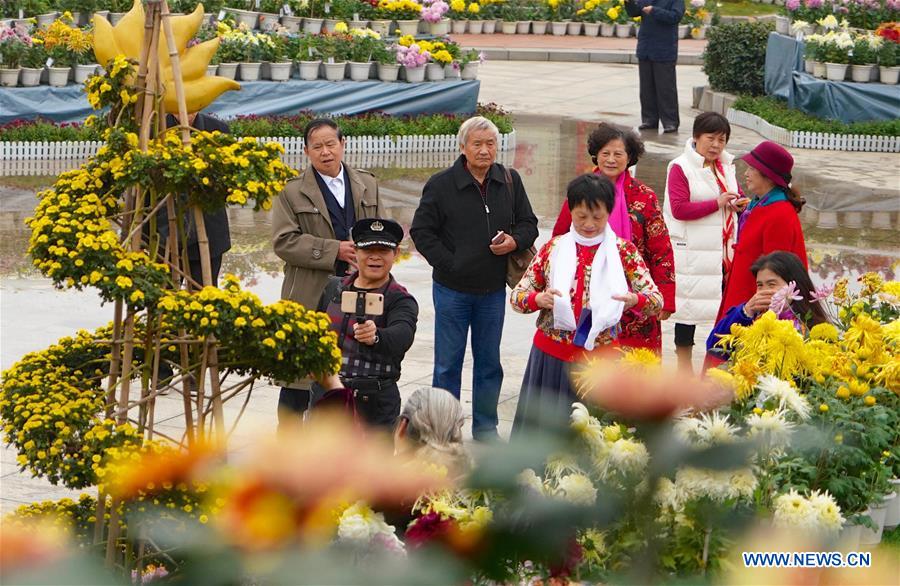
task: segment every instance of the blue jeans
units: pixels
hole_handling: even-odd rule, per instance
[[[460,292],[433,282],[433,299],[435,311],[435,340],[433,386],[451,391],[456,397],[460,398],[462,367],[470,328],[471,329],[473,364],[473,436],[477,439],[491,439],[497,436],[497,408],[503,377],[503,372],[500,360],[500,346],[505,313],[506,293],[504,289],[489,294],[475,294]]]

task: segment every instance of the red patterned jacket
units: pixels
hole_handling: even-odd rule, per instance
[[[632,229],[632,242],[636,247],[649,271],[653,281],[663,296],[663,310],[671,313],[675,311],[675,274],[673,249],[660,207],[659,200],[654,191],[640,181],[627,174],[624,188]],[[622,331],[618,340],[622,346],[647,348],[661,353],[661,329],[658,315],[644,315],[634,312],[627,312],[622,321]],[[553,230],[553,237],[570,231],[571,215],[565,200]]]

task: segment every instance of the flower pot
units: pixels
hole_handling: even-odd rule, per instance
[[[707,30],[707,28],[704,24],[703,26],[695,27],[691,29],[691,38],[699,40],[705,39]]]
[[[285,28],[287,33],[295,33],[299,32],[302,24],[303,19],[302,17],[283,15],[280,19],[281,25]]]
[[[419,20],[418,19],[414,20],[400,20],[396,21],[402,35],[410,35],[415,36],[418,34]]]
[[[371,68],[371,62],[350,62],[349,65],[351,81],[365,81],[369,79]]]
[[[43,68],[21,68],[21,83],[23,87],[33,87],[39,85]]]
[[[468,23],[468,34],[483,34],[484,21],[478,20],[469,20]]]
[[[680,39],[686,38],[690,35],[690,31],[691,27],[688,25],[684,24],[682,25],[678,25],[678,29],[677,36]]]
[[[849,551],[852,551],[858,548],[863,526],[856,524],[845,524],[840,532],[839,539],[842,547]]]
[[[346,70],[346,62],[342,62],[338,63],[324,63],[325,71],[325,78],[330,81],[340,81],[345,78]]]
[[[531,23],[531,21],[520,21],[516,23],[516,34],[529,34]]]
[[[72,17],[72,22],[66,24],[71,24],[74,26],[78,26],[81,21],[81,12],[77,11],[70,11],[70,13]]]
[[[55,87],[63,87],[67,85],[71,67],[48,67],[48,84]]]
[[[443,65],[436,63],[427,63],[426,66],[426,76],[428,81],[441,81],[445,79],[445,74],[444,70]]]
[[[315,61],[301,61],[298,63],[299,69],[299,75],[301,79],[309,81],[318,79],[321,62],[319,59]]]
[[[483,34],[494,34],[496,31],[497,21],[494,19],[491,19],[483,21]]]
[[[468,21],[464,20],[452,20],[450,26],[452,34],[463,34],[466,32]]]
[[[814,72],[814,61],[811,59],[806,59],[804,62],[804,71],[809,74],[812,75]]]
[[[60,12],[51,12],[36,16],[36,22],[39,29],[45,29],[49,27],[59,16]]]
[[[465,65],[462,68],[460,76],[462,80],[472,80],[477,79],[478,71],[480,63],[476,62],[470,62]]]
[[[900,496],[891,500],[888,505],[884,525],[885,529],[892,529],[900,524]],[[900,479],[895,478],[890,481],[892,485],[895,494],[900,494]]]
[[[115,25],[124,17],[126,13],[122,12],[110,12],[108,19],[111,25]]]
[[[875,67],[873,64],[859,65],[851,65],[851,77],[852,81],[860,83],[869,83],[872,71]]]
[[[349,23],[349,29],[365,30],[368,26],[369,22],[368,20],[351,20]]]
[[[280,82],[290,80],[293,63],[289,61],[287,62],[282,62],[270,63],[269,66],[270,79],[273,81]]]
[[[12,23],[11,23],[13,27],[17,27],[23,29],[27,32],[30,33],[34,27],[35,23],[32,19],[28,18],[24,18],[22,19],[13,19]]]
[[[280,21],[280,17],[276,14],[270,13],[260,13],[259,18],[259,28],[264,31],[269,31],[274,29],[278,25]]]
[[[826,78],[830,81],[842,81],[845,79],[848,67],[848,64],[828,63],[827,61],[825,65],[826,69]]]
[[[74,79],[75,83],[83,83],[92,75],[96,72],[99,65],[97,64],[90,64],[82,65],[80,64],[75,66],[74,73]]]
[[[233,8],[227,8],[226,10],[234,16],[236,25],[244,24],[251,29],[255,29],[259,19],[259,13],[254,11],[250,11]]]
[[[404,71],[407,82],[412,83],[418,83],[424,81],[425,77],[426,68],[423,66],[413,68],[409,68],[404,66]]]
[[[454,80],[460,79],[461,75],[461,69],[457,62],[444,66],[445,79],[449,79]]]
[[[260,78],[261,63],[251,63],[243,62],[240,63],[239,76],[241,81],[258,81]]]
[[[429,23],[429,30],[432,35],[437,36],[443,36],[449,33],[450,29],[450,18],[442,18],[440,21],[436,22]]]
[[[584,25],[584,32],[585,36],[594,37],[599,36],[600,27],[600,23],[589,23],[585,22]]]
[[[18,85],[19,75],[20,70],[18,68],[14,69],[0,69],[0,85],[7,87],[15,87]]]
[[[615,33],[615,25],[611,23],[601,23],[600,32],[600,37],[613,37]]]
[[[813,61],[813,75],[818,78],[824,79],[826,76],[826,70],[824,62]]]
[[[577,36],[581,35],[582,27],[582,22],[569,22],[567,26],[567,32],[566,30],[567,35],[573,36]]]
[[[566,34],[567,24],[566,22],[550,22],[551,33],[555,36],[562,36]]]
[[[501,34],[516,34],[517,24],[516,22],[504,21],[501,24]]]
[[[208,65],[206,75],[209,76],[215,76],[217,75],[218,65]]]
[[[222,63],[218,65],[217,76],[224,77],[232,80],[236,78],[238,63]]]
[[[885,84],[894,85],[898,83],[898,77],[900,77],[900,66],[888,67],[880,66],[879,69],[881,83]]]
[[[400,69],[400,65],[396,64],[385,64],[379,63],[377,66],[377,75],[379,80],[385,82],[396,82],[398,79]]]
[[[632,32],[633,26],[631,23],[627,23],[623,24],[615,24],[615,36],[619,38],[626,38],[630,37]]]
[[[317,34],[321,33],[323,25],[323,19],[311,18],[303,18],[303,31],[310,34]]]
[[[324,19],[323,28],[326,32],[331,33],[335,31],[336,26],[340,21],[336,19]]]
[[[391,32],[391,27],[392,21],[388,20],[375,20],[370,23],[371,29],[376,32],[383,37],[388,36]]]
[[[546,35],[550,23],[547,21],[532,21],[532,34],[537,35]]]
[[[872,520],[875,526],[874,530],[867,527],[863,527],[860,537],[860,545],[876,545],[881,542],[888,507],[892,500],[896,500],[896,493],[891,493],[891,495],[886,495],[876,506],[874,503],[867,509],[866,513]]]
[[[790,35],[790,27],[791,19],[788,17],[779,15],[775,15],[775,30],[779,33],[785,35]]]

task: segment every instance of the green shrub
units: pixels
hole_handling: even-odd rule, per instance
[[[703,56],[703,71],[707,74],[712,90],[756,96],[764,94],[764,76],[765,58],[768,35],[773,29],[773,24],[769,22],[749,22],[747,23],[726,24],[712,28],[707,32],[708,40]]]
[[[742,96],[734,103],[733,108],[756,115],[770,123],[789,130],[838,134],[851,134],[885,136],[900,136],[900,119],[895,119],[882,121],[860,122],[849,124],[833,120],[824,120],[807,114],[799,110],[789,108],[785,102],[771,97],[754,97]]]

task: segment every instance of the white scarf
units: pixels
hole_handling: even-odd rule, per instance
[[[625,295],[628,291],[628,286],[617,245],[617,237],[608,224],[602,234],[596,238],[588,239],[578,235],[573,226],[568,233],[559,237],[551,259],[550,287],[561,292],[562,296],[558,297],[554,296],[553,316],[555,329],[567,331],[575,331],[577,326],[569,293],[575,278],[578,263],[576,243],[586,246],[601,244],[595,254],[592,264],[588,299],[591,312],[591,329],[585,344],[585,350],[593,350],[597,336],[603,331],[615,326],[620,322],[624,309],[624,302],[612,299],[612,295]]]

